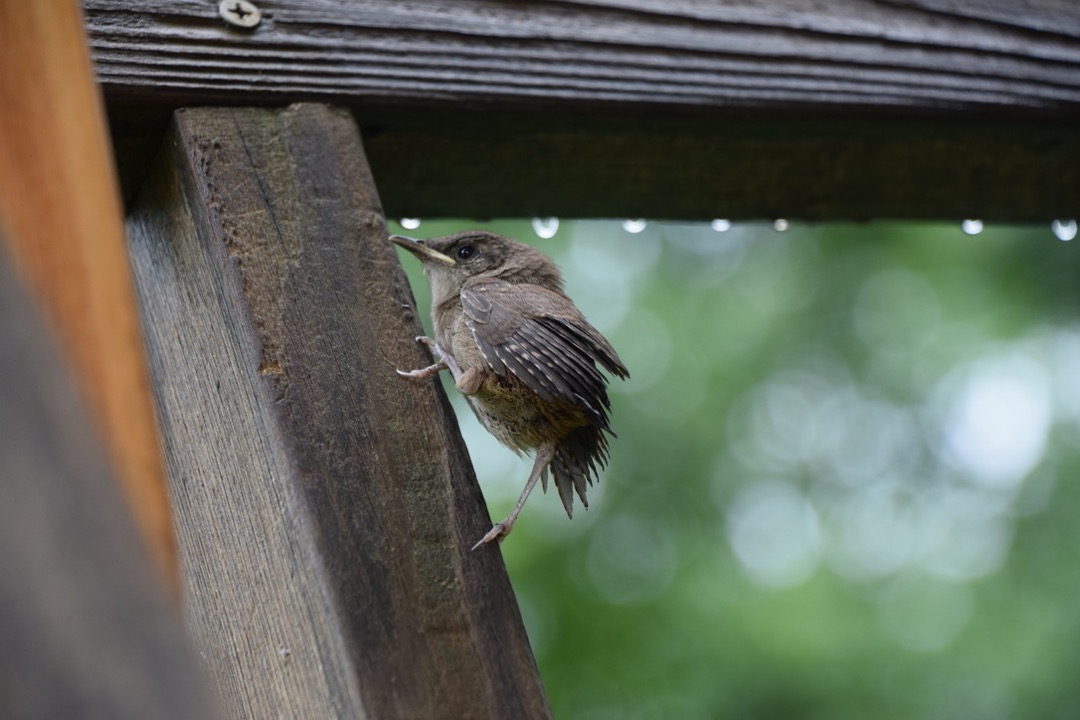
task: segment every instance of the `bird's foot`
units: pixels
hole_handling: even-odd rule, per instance
[[[439,369],[449,369],[456,383],[460,381],[463,375],[462,371],[454,356],[448,352],[432,338],[425,336],[419,336],[415,338],[416,342],[427,346],[430,350],[437,361],[436,365],[442,364]]]
[[[443,370],[448,368],[448,365],[442,361],[424,368],[407,371],[396,369],[397,373],[402,376],[414,380],[419,380],[434,375]]]
[[[473,546],[470,550],[474,551],[486,544],[496,540],[501,543],[511,532],[513,525],[513,520],[510,518],[495,524],[490,531]]]
[[[538,448],[533,468],[522,492],[512,512],[503,520],[495,524],[489,532],[478,542],[472,548],[473,552],[485,544],[495,540],[500,542],[510,534],[512,528],[523,508],[526,501],[537,482],[550,463],[554,455],[556,447],[554,443],[548,442],[543,444]]]
[[[409,379],[418,380],[432,376],[445,369],[450,369],[455,379],[461,374],[455,359],[441,348],[438,343],[429,337],[421,335],[416,337],[415,341],[420,344],[425,345],[429,348],[436,360],[434,364],[426,367],[409,371],[395,370],[398,374]]]

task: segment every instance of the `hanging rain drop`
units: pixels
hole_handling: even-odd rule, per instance
[[[622,226],[628,233],[636,234],[641,232],[646,228],[647,224],[646,220],[642,219],[630,219],[623,221]]]
[[[542,218],[536,217],[532,219],[532,227],[537,236],[542,239],[550,239],[555,235],[559,227],[559,219],[556,217]]]
[[[789,229],[790,225],[788,220],[784,219],[776,219],[773,223],[773,229],[779,232],[783,232]]]
[[[1052,231],[1057,238],[1062,241],[1070,241],[1076,237],[1078,228],[1077,221],[1074,219],[1070,220],[1054,220],[1051,224]]]
[[[962,222],[961,228],[964,233],[970,235],[977,235],[983,231],[984,225],[982,221],[977,219],[967,219]]]
[[[717,232],[725,232],[730,229],[731,225],[730,221],[726,219],[713,219],[710,225],[712,229]]]
[[[419,228],[421,223],[420,219],[416,218],[403,218],[398,222],[404,229],[411,230]]]

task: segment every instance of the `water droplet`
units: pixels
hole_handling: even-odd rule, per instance
[[[642,232],[647,227],[647,221],[643,219],[630,219],[623,221],[622,225],[625,230],[630,233],[635,234]]]
[[[537,236],[542,239],[550,239],[555,235],[559,227],[559,221],[558,217],[541,218],[537,217],[532,219],[532,227]]]
[[[726,219],[714,219],[711,223],[711,228],[717,232],[724,232],[730,229],[731,225],[730,221]]]
[[[403,218],[398,222],[404,229],[411,230],[419,228],[421,223],[420,219],[416,218]]]
[[[774,230],[781,232],[788,230],[790,226],[789,221],[785,219],[776,219],[773,223]]]
[[[1057,238],[1062,241],[1070,241],[1076,237],[1078,228],[1076,219],[1070,220],[1054,220],[1051,225],[1052,231]]]
[[[982,232],[984,228],[984,225],[982,221],[978,219],[966,219],[961,223],[961,228],[964,233],[970,235],[976,235]]]

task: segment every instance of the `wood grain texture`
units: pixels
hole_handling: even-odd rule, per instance
[[[823,1],[585,0],[531,3],[497,1],[287,0],[260,3],[266,18],[253,32],[232,31],[216,16],[214,4],[184,0],[85,0],[98,77],[106,93],[125,187],[137,188],[173,108],[187,104],[279,104],[299,100],[329,100],[355,109],[385,207],[390,216],[490,218],[499,216],[636,217],[683,219],[788,217],[807,220],[984,218],[989,221],[1042,221],[1075,215],[1080,194],[1080,5],[1071,0],[963,3],[952,0],[831,0]]]
[[[550,715],[514,597],[498,551],[470,553],[468,547],[491,526],[448,402],[437,384],[409,384],[393,372],[427,360],[412,338],[421,332],[408,285],[391,246],[356,126],[346,112],[300,104],[285,110],[193,109],[179,111],[151,180],[129,217],[129,234],[149,341],[186,575],[190,623],[234,717],[530,718]]]
[[[51,720],[68,717],[88,720],[209,720],[219,717],[182,629],[179,616],[158,578],[110,468],[103,448],[37,303],[18,279],[4,243],[0,242],[0,605],[0,716],[8,720]]]
[[[8,243],[17,266],[38,295],[84,392],[141,530],[167,582],[179,593],[175,544],[145,360],[124,243],[121,206],[101,100],[93,80],[78,4],[74,0],[43,3],[0,2],[0,212],[9,227]]]
[[[1080,6],[1070,0],[1046,0],[1037,4],[851,0],[713,3],[696,0],[587,0],[534,3],[476,0],[451,4],[429,0],[283,0],[261,3],[265,21],[252,33],[229,31],[216,15],[216,4],[191,0],[143,3],[130,0],[85,0],[100,80],[111,90],[128,88],[204,102],[216,95],[240,102],[308,96],[328,97],[340,102],[383,98],[456,101],[549,103],[560,100],[633,105],[747,107],[770,105],[818,110],[824,107],[1075,109],[1080,99]]]

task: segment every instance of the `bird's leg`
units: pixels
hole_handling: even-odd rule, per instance
[[[450,354],[443,350],[439,344],[427,336],[419,336],[415,338],[417,342],[428,346],[436,358],[436,363],[426,367],[409,371],[395,370],[399,375],[416,380],[426,378],[448,368],[456,382],[461,378],[462,373],[456,359]]]
[[[483,545],[497,539],[500,541],[509,535],[515,522],[531,492],[544,471],[552,460],[555,452],[555,443],[550,442],[542,444],[537,450],[535,461],[530,475],[515,507],[505,519],[495,524],[491,530],[472,547],[474,551]]]

